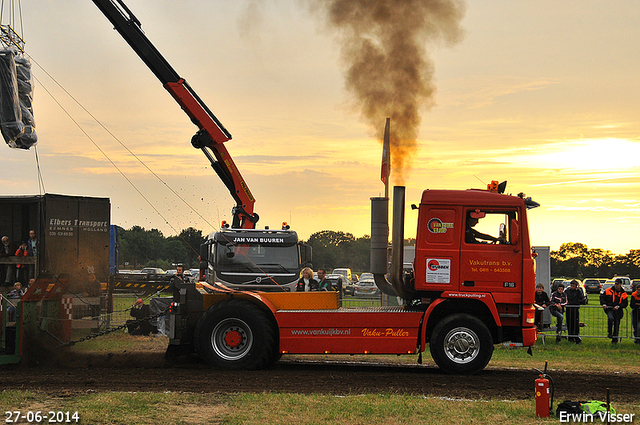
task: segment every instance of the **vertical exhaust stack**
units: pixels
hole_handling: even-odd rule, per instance
[[[386,278],[388,263],[388,238],[389,234],[388,215],[388,203],[389,199],[385,197],[376,197],[371,199],[371,255],[370,259],[371,267],[371,272],[373,273],[375,282],[378,287],[384,294],[392,296],[397,296],[393,286],[388,282]]]
[[[417,294],[411,289],[405,286],[403,276],[404,240],[404,218],[405,186],[394,186],[393,203],[392,256],[390,275],[391,284],[385,276],[387,269],[388,216],[388,198],[372,198],[371,268],[376,284],[384,294],[398,296],[408,300],[416,298]],[[384,250],[381,248],[384,242]]]

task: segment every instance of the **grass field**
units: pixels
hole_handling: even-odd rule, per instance
[[[559,423],[557,418],[541,419],[536,417],[532,401],[512,401],[490,400],[480,401],[385,394],[338,397],[327,395],[308,395],[275,393],[253,394],[228,394],[124,393],[101,393],[61,398],[48,398],[45,394],[12,391],[0,393],[0,406],[3,410],[18,409],[45,412],[49,410],[78,412],[82,424],[239,424],[305,424],[334,425],[377,424],[523,424]],[[640,417],[640,409],[636,406],[616,406],[618,412],[622,412]]]

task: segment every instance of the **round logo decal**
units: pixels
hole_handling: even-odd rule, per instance
[[[453,223],[446,223],[442,222],[442,220],[438,218],[431,218],[428,222],[428,230],[432,233],[440,234],[445,233],[446,233],[448,228],[453,228]]]
[[[429,270],[433,271],[437,271],[440,267],[441,269],[440,262],[439,264],[438,260],[432,259],[434,260],[430,260],[427,265]]]

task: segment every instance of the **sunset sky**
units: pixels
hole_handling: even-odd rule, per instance
[[[556,249],[564,242],[576,242],[622,254],[640,247],[640,3],[631,1],[608,2],[588,0],[546,1],[468,0],[459,23],[461,30],[456,40],[439,38],[423,41],[434,68],[435,94],[421,105],[417,141],[404,175],[408,205],[419,202],[421,190],[483,188],[492,180],[508,180],[508,193],[524,192],[542,205],[529,212],[531,243]],[[346,65],[343,46],[345,32],[328,26],[324,7],[332,1],[308,0],[153,0],[126,0],[148,37],[234,136],[226,145],[257,200],[260,227],[288,221],[304,240],[320,229],[349,232],[358,237],[370,233],[370,197],[385,193],[379,176],[384,119],[376,129],[363,117],[346,83]],[[37,152],[46,192],[111,198],[112,222],[128,229],[134,225],[160,229],[167,237],[191,225],[208,233],[230,217],[233,201],[200,151],[191,148],[190,139],[197,129],[161,85],[90,0],[22,0],[22,32],[36,77],[34,107],[38,138]],[[2,195],[39,194],[35,152],[3,147],[0,159]],[[407,208],[406,237],[415,235],[416,213]],[[121,147],[122,143],[160,177],[160,181]],[[115,168],[96,145],[116,164]]]

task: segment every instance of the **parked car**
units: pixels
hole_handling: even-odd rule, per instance
[[[631,279],[627,276],[614,276],[612,280],[620,279],[624,280],[622,286],[626,293],[630,295],[633,291],[633,286],[631,282]]]
[[[357,286],[357,284],[361,281],[374,281],[374,285],[377,289],[377,285],[375,285],[375,282],[374,277],[372,273],[362,273],[359,278],[357,282],[354,282],[350,284],[352,294],[355,296],[355,290]]]
[[[164,270],[161,268],[148,267],[140,270],[140,273],[145,274],[166,274]]]
[[[332,272],[331,274],[339,274],[344,276],[348,282],[352,282],[352,273],[350,268],[335,268]]]
[[[362,277],[355,285],[354,295],[357,297],[372,297],[380,295],[380,291],[376,284],[372,276],[363,279]]]
[[[587,294],[588,293],[600,293],[602,284],[598,278],[587,278],[583,280],[584,288]]]
[[[191,269],[189,270],[192,276],[193,280],[197,282],[199,278],[200,273],[200,269]]]
[[[350,281],[345,282],[346,278],[345,280],[343,276],[343,293],[344,295],[348,295],[355,296],[355,283]]]
[[[325,276],[325,280],[329,281],[333,290],[337,291],[338,289],[338,281],[342,279],[342,284],[343,292],[346,293],[351,292],[351,295],[353,295],[353,291],[352,289],[348,291],[347,289],[348,283],[344,277],[342,275],[338,274],[329,274]]]
[[[607,289],[615,284],[616,279],[622,279],[623,282],[622,287],[624,291],[628,294],[631,294],[633,291],[633,286],[632,286],[630,278],[625,276],[614,276],[614,278],[610,279],[607,280],[602,286],[601,293],[602,293]]]

